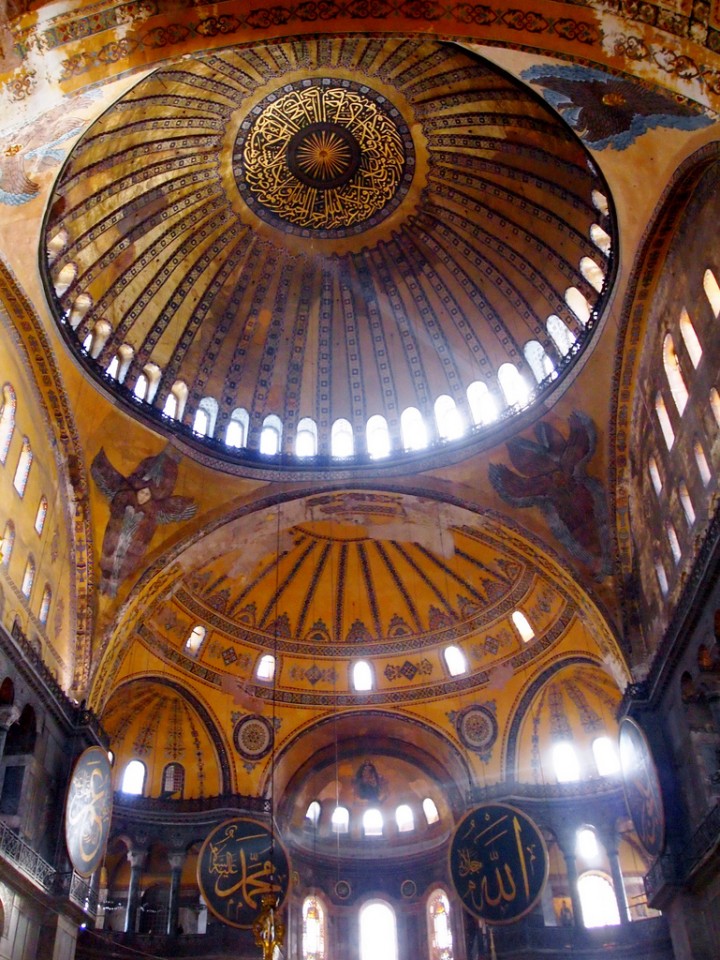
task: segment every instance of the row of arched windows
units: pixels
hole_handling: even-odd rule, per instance
[[[15,540],[15,527],[12,521],[7,521],[3,533],[1,548],[1,560],[3,567],[8,568],[13,551]],[[36,576],[36,561],[31,553],[27,559],[21,583],[21,591],[26,600],[30,600]],[[38,618],[41,624],[45,625],[48,619],[52,596],[52,591],[50,585],[46,583],[42,594],[38,611]]]
[[[690,397],[688,384],[702,363],[704,353],[703,346],[687,309],[683,307],[676,326],[688,360],[679,355],[672,332],[666,332],[662,344],[662,364],[667,388],[678,419],[681,423]],[[682,560],[684,534],[692,531],[698,512],[685,478],[677,482],[675,491],[686,525],[686,531],[679,531],[671,517],[667,515],[663,522],[665,543],[675,568]],[[654,410],[668,455],[673,451],[676,443],[676,429],[662,392],[658,390],[655,396]],[[710,486],[713,475],[706,450],[707,436],[694,435],[691,445],[694,463],[702,488]],[[715,319],[720,315],[720,286],[712,270],[706,269],[703,276],[703,291]],[[663,477],[663,458],[651,453],[647,460],[647,470],[651,485],[656,497],[660,497],[667,484]],[[654,562],[656,575],[661,594],[665,596],[669,590],[669,574],[661,552],[657,553]],[[720,430],[720,395],[717,388],[712,386],[707,399],[716,427]],[[665,490],[668,499],[673,491]]]
[[[126,765],[121,782],[120,789],[123,794],[142,796],[145,789],[147,772],[145,764],[137,759],[132,759]],[[162,793],[163,797],[176,796],[182,797],[184,789],[185,771],[183,765],[177,762],[171,762],[164,767],[162,778]]]
[[[559,740],[553,745],[552,754],[552,764],[558,783],[565,783],[576,782],[582,779],[582,770],[578,755],[573,744],[567,740]],[[614,740],[605,734],[592,740],[592,750],[596,771],[600,776],[609,777],[617,776],[620,772],[620,764],[617,746]]]
[[[363,837],[381,837],[385,830],[385,819],[380,809],[371,807],[363,812],[361,825]],[[405,833],[415,830],[418,817],[410,804],[402,803],[395,808],[394,820],[398,833]],[[346,834],[350,830],[350,812],[347,807],[337,803],[333,808],[330,817],[330,827],[333,833]],[[429,796],[422,800],[422,813],[427,826],[439,822],[440,817],[436,804]],[[319,826],[325,813],[319,801],[314,799],[308,807],[305,817],[315,829]]]

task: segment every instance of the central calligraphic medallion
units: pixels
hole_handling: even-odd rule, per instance
[[[233,152],[233,168],[238,188],[248,206],[261,218],[286,232],[335,238],[358,233],[378,224],[398,206],[411,184],[414,168],[414,151],[411,134],[399,111],[387,99],[369,87],[346,80],[324,78],[289,84],[257,104],[240,126]]]

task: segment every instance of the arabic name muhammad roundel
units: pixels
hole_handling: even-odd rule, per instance
[[[269,828],[260,822],[246,818],[235,818],[224,822],[212,830],[206,839],[199,854],[197,870],[198,885],[210,911],[223,922],[234,927],[246,929],[251,928],[262,908],[263,895],[275,894],[279,908],[287,894],[289,873],[288,857],[277,837],[273,838]]]
[[[624,718],[620,724],[619,737],[619,754],[627,805],[640,841],[651,856],[658,856],[663,850],[665,838],[665,820],[661,789],[656,768],[649,745],[641,728],[631,718]]]
[[[104,856],[110,828],[113,797],[110,765],[106,751],[95,745],[84,751],[77,760],[68,790],[65,812],[65,837],[69,857],[76,872],[83,877],[89,877],[100,865]]]
[[[490,924],[508,924],[518,920],[532,910],[540,898],[548,873],[548,856],[543,838],[536,824],[520,810],[505,804],[484,804],[468,813],[457,827],[450,850],[450,872],[457,893],[468,912]]]

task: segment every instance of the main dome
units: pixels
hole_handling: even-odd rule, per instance
[[[185,439],[187,449],[251,470],[373,470],[435,457],[459,457],[485,437],[496,437],[560,383],[591,337],[613,277],[613,217],[604,181],[577,137],[540,99],[501,70],[455,45],[430,41],[352,38],[295,41],[226,51],[156,70],[115,103],[77,142],[56,184],[46,220],[42,268],[51,305],[68,342],[97,382],[164,431]]]

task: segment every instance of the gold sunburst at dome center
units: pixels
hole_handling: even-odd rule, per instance
[[[351,152],[349,146],[342,138],[332,131],[320,131],[310,135],[304,143],[298,147],[296,157],[298,166],[310,176],[320,179],[329,180],[341,175],[346,168],[351,159]]]

